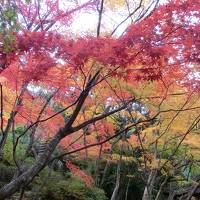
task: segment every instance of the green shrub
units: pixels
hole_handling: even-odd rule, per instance
[[[41,195],[42,199],[60,200],[64,199],[69,200],[107,200],[107,198],[104,193],[104,191],[95,187],[87,187],[79,178],[75,177],[72,177],[67,180],[60,180],[50,179],[43,189],[42,188]]]

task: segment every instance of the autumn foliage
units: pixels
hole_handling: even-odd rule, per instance
[[[200,38],[199,34],[200,26],[200,4],[195,0],[186,1],[174,0],[160,6],[146,17],[130,25],[120,37],[112,37],[108,35],[96,37],[91,35],[75,38],[55,30],[56,25],[62,25],[66,28],[70,25],[76,13],[83,10],[95,10],[97,2],[89,1],[83,4],[73,1],[74,7],[66,10],[62,10],[58,1],[44,1],[48,12],[44,16],[42,9],[32,1],[28,3],[21,1],[16,1],[16,6],[23,21],[20,31],[16,30],[9,32],[9,37],[13,39],[6,43],[8,35],[0,34],[1,47],[0,51],[1,63],[0,73],[1,91],[1,128],[3,137],[1,145],[6,141],[6,137],[16,126],[21,125],[25,128],[21,136],[14,136],[14,145],[16,145],[24,135],[29,134],[32,141],[57,142],[56,146],[47,148],[49,155],[42,160],[43,164],[34,171],[39,172],[47,163],[51,161],[50,157],[55,148],[59,147],[67,154],[77,153],[77,157],[82,158],[90,156],[98,158],[112,150],[112,139],[119,136],[124,143],[130,143],[135,147],[140,147],[144,151],[141,157],[147,160],[149,169],[155,169],[153,152],[147,152],[149,147],[157,140],[164,144],[168,136],[155,138],[155,131],[161,132],[174,131],[167,125],[174,116],[167,111],[175,111],[173,106],[177,105],[177,112],[185,99],[191,99],[192,95],[196,95],[186,108],[182,106],[180,109],[198,108],[198,97],[200,89],[199,77],[200,65],[199,51],[200,45]],[[70,161],[66,161],[66,166],[73,174],[81,177],[87,186],[93,185],[93,179]],[[170,97],[176,93],[187,94],[181,101]],[[127,131],[131,131],[129,139],[123,134]],[[157,118],[166,120],[155,125]],[[187,115],[187,121],[192,123],[191,115]],[[183,130],[175,130],[177,136]],[[133,101],[138,108],[134,109],[132,105]],[[197,111],[192,114],[197,117]],[[178,127],[181,121],[176,122]],[[25,174],[21,173],[20,178]]]

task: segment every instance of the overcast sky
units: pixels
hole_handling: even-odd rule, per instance
[[[107,34],[111,33],[118,24],[128,16],[128,10],[124,0],[124,3],[121,3],[121,7],[111,7],[105,6],[102,19],[102,24],[101,28],[102,32],[107,33]],[[83,12],[76,16],[74,21],[72,24],[70,32],[77,34],[81,33],[81,35],[82,35],[84,31],[86,35],[88,31],[91,35],[91,33],[96,34],[96,29],[98,21],[98,14],[94,12],[86,13],[87,12]],[[131,22],[131,18],[130,18],[117,29],[115,36],[118,36],[122,34],[127,27]],[[137,5],[138,5],[139,1],[136,1],[130,0],[130,12],[132,12]],[[145,2],[147,6],[149,1],[150,3],[150,0],[145,0],[147,1],[142,1]],[[137,12],[135,16],[138,16],[139,12]],[[163,0],[160,2],[164,2]],[[112,2],[116,2],[116,0],[115,1]],[[134,15],[133,18],[134,20]]]

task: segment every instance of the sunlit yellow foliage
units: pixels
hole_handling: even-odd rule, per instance
[[[116,161],[120,160],[120,156],[122,160],[127,162],[131,162],[135,160],[136,159],[132,156],[122,156],[122,157],[118,154],[112,154],[111,158],[112,160],[116,160]]]

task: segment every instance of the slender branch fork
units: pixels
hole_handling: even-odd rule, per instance
[[[180,109],[174,110],[176,109],[162,110],[161,110],[156,114],[152,117],[148,119],[139,121],[139,122],[131,124],[124,129],[118,132],[114,135],[102,141],[96,143],[90,144],[86,146],[64,153],[52,159],[51,161],[62,157],[66,155],[72,154],[85,149],[86,148],[90,148],[99,145],[101,145],[111,140],[116,137],[120,136],[123,133],[130,130],[133,127],[135,127],[140,124],[154,120],[162,113],[171,112],[184,112],[190,110],[189,107],[188,109],[178,110]],[[102,115],[101,117],[96,117],[83,123],[84,124],[79,125],[71,129],[75,131],[75,132],[86,126],[89,124],[93,123],[101,119]],[[179,147],[181,143],[182,143],[186,136],[186,135],[190,133],[192,129],[193,128],[199,123],[199,119],[198,121],[195,120],[190,129],[184,134],[182,139],[179,145],[177,146]],[[128,106],[124,107],[122,107],[104,115],[105,117],[103,118],[105,118],[119,111],[120,110],[124,109]],[[157,138],[151,145],[159,140],[157,140]],[[196,108],[200,108],[200,107],[194,107]],[[198,115],[197,120],[199,117]],[[131,102],[130,100],[129,104]],[[191,110],[193,109],[192,107]],[[84,125],[85,123],[85,126]],[[177,152],[177,149],[176,150]]]

